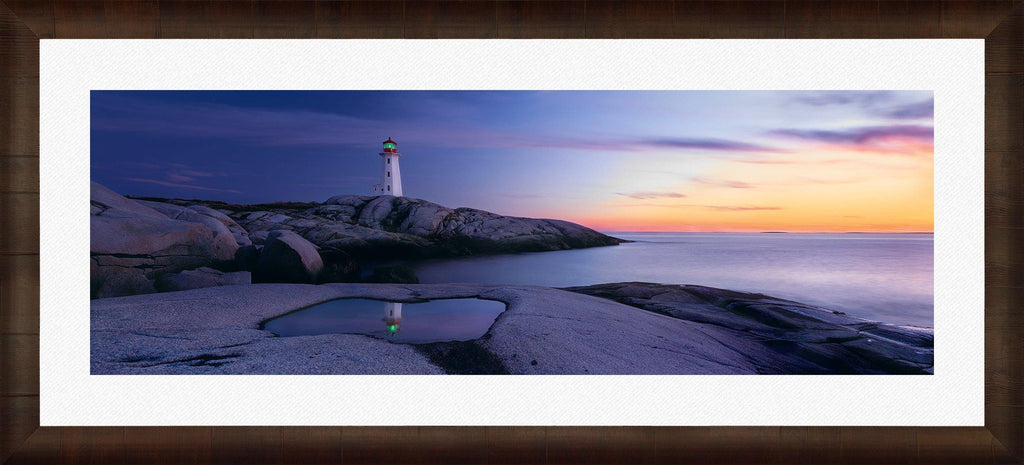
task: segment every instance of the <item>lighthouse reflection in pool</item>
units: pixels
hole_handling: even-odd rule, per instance
[[[283,337],[314,335],[337,333],[362,334],[385,339],[398,343],[409,343],[413,344],[452,341],[464,341],[476,339],[484,335],[498,316],[506,308],[503,302],[479,299],[444,299],[413,303],[391,302],[367,299],[339,299],[316,305],[269,320],[263,325],[263,329]]]

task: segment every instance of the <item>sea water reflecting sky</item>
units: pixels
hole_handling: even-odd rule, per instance
[[[562,287],[626,281],[642,281],[671,284],[694,284],[767,294],[847,312],[852,316],[891,323],[931,327],[933,319],[933,234],[771,234],[611,233],[616,237],[638,241],[610,247],[422,261],[412,266],[423,283],[464,282],[540,285]]]

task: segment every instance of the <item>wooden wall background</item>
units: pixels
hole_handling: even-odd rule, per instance
[[[1024,235],[1024,10],[1020,0],[939,1],[855,0],[560,1],[455,1],[51,0],[0,0],[0,462],[13,463],[494,463],[939,463],[972,464],[1021,463],[1024,452]],[[986,38],[986,426],[982,428],[752,427],[710,428],[405,427],[391,428],[326,427],[38,428],[39,378],[39,211],[38,40],[52,38],[800,38]]]

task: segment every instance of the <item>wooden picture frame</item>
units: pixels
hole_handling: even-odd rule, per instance
[[[884,1],[717,0],[695,1],[441,1],[75,0],[0,0],[0,463],[570,463],[1021,463],[1024,457],[1024,289],[1020,277],[1024,267],[1024,7],[1021,0],[963,1]],[[39,40],[48,38],[984,38],[986,51],[985,232],[986,236],[985,427],[580,427],[39,427]]]

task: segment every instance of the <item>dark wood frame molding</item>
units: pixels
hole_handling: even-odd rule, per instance
[[[53,0],[0,0],[0,462],[13,463],[415,463],[942,463],[971,464],[1021,463],[1024,458],[1024,191],[1024,7],[1021,0],[955,1],[846,0],[842,1],[779,0],[633,1],[465,1]],[[985,427],[714,427],[390,427],[39,427],[39,40],[48,38],[890,38],[985,38],[986,50],[985,214],[986,218]]]

